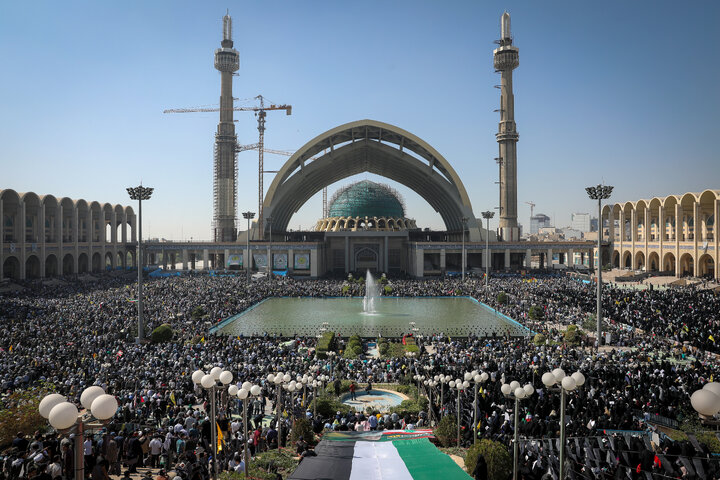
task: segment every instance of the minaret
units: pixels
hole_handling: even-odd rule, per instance
[[[499,48],[494,50],[494,67],[496,71],[501,73],[501,87],[500,120],[498,132],[496,136],[499,147],[500,214],[498,234],[503,241],[519,241],[520,232],[517,222],[517,142],[519,137],[514,119],[514,102],[512,78],[512,72],[519,64],[519,54],[518,48],[512,45],[512,39],[510,29],[510,15],[506,11],[501,18],[501,37],[499,41]]]
[[[239,54],[237,50],[233,49],[231,17],[227,13],[223,18],[223,37],[220,48],[215,51],[214,66],[221,74],[220,119],[216,133],[214,165],[214,184],[213,188],[214,198],[213,234],[215,242],[233,242],[237,239],[236,220],[237,190],[237,155],[236,150],[237,140],[233,118],[233,108],[232,81],[233,73],[239,70]]]

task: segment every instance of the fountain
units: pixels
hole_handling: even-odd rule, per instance
[[[378,290],[378,286],[374,278],[369,270],[367,270],[366,281],[365,285],[366,285],[365,295],[363,299],[363,312],[367,314],[372,314],[376,313],[375,306],[375,301],[379,294]]]

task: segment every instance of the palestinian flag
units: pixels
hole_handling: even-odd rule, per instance
[[[427,480],[468,480],[472,478],[466,473],[448,456],[439,451],[428,439],[428,434],[423,431],[407,432],[390,431],[386,432],[349,432],[336,432],[325,435],[322,440],[315,449],[317,455],[304,458],[288,480],[308,480],[312,479],[331,480],[410,480],[414,479]],[[326,439],[339,435],[346,438],[334,440]]]

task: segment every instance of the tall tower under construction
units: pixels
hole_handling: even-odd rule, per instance
[[[498,131],[496,138],[499,145],[499,158],[500,204],[499,235],[503,241],[515,241],[519,240],[520,233],[517,221],[517,144],[519,137],[514,119],[514,102],[512,76],[513,70],[519,66],[519,49],[512,44],[509,13],[505,12],[501,18],[501,35],[498,48],[494,50],[494,67],[496,71],[501,73],[501,84],[500,119]]]
[[[237,190],[237,138],[233,118],[233,109],[232,82],[234,72],[239,71],[239,52],[233,48],[232,33],[232,20],[228,13],[223,18],[223,36],[220,48],[215,51],[214,66],[221,74],[220,119],[215,137],[213,200],[214,204],[213,227],[213,236],[215,242],[234,242],[237,238],[236,222]]]

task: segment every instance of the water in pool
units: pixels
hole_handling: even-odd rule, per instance
[[[420,335],[444,334],[454,336],[467,336],[471,334],[482,336],[528,336],[530,331],[507,317],[470,297],[378,297],[375,301],[373,313],[363,312],[363,297],[315,298],[282,298],[267,299],[239,314],[227,319],[211,330],[216,333],[247,336],[269,334],[312,336],[317,335],[323,328],[347,336],[355,334],[365,337],[387,336],[396,337],[411,332]]]

